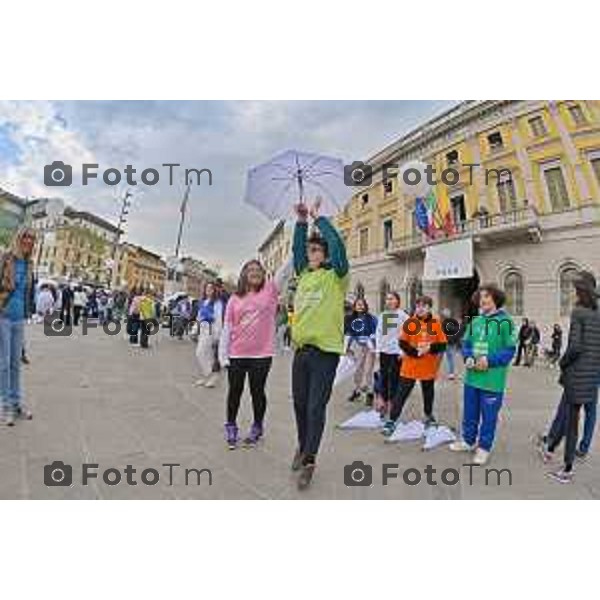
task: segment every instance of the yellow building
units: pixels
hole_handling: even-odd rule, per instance
[[[433,296],[439,308],[448,308],[455,314],[465,309],[469,295],[481,281],[495,281],[508,291],[510,310],[516,315],[526,315],[545,323],[564,320],[571,307],[570,281],[577,269],[586,268],[600,275],[600,101],[467,101],[456,106],[399,139],[366,161],[374,169],[370,184],[356,189],[349,203],[336,219],[346,241],[352,266],[353,293],[366,296],[375,309],[381,309],[386,290],[398,290],[408,306],[420,292]],[[431,239],[417,227],[413,203],[401,194],[397,172],[387,164],[404,164],[413,159],[435,167],[438,224],[450,220],[451,229]],[[423,279],[424,259],[428,247],[446,243],[450,239],[472,239],[474,266],[472,278],[427,280]],[[445,184],[439,177],[445,169]]]
[[[48,277],[60,281],[58,282],[76,280],[85,284],[106,285],[110,274],[109,263],[112,254],[113,242],[118,231],[117,227],[104,219],[86,211],[79,211],[69,207],[49,213],[47,200],[40,200],[31,209],[30,219],[33,227],[39,231],[38,239],[34,253],[36,270],[39,277]]]
[[[118,254],[117,263],[118,274],[116,278],[117,284],[130,290],[141,288],[162,294],[164,291],[166,274],[167,270],[165,261],[158,255],[140,246],[125,243],[120,246]]]

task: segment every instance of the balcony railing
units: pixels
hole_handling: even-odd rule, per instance
[[[466,220],[455,223],[451,232],[438,231],[435,237],[429,237],[422,232],[418,231],[410,235],[395,239],[390,244],[388,253],[395,254],[409,252],[425,246],[463,237],[471,236],[477,238],[485,236],[500,236],[504,234],[508,236],[520,232],[530,232],[539,229],[537,212],[534,207],[525,206],[500,213],[479,215]]]

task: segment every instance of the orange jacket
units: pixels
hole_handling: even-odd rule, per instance
[[[405,378],[417,380],[430,380],[435,379],[440,365],[442,353],[446,350],[447,338],[442,328],[440,319],[431,315],[419,319],[414,315],[404,322],[399,336],[400,344],[403,354],[400,375]],[[418,356],[418,348],[424,344],[430,344],[430,351],[422,356]]]

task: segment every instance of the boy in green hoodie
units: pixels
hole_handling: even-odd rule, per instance
[[[480,287],[473,297],[473,303],[479,307],[479,314],[464,326],[463,349],[466,370],[463,405],[462,439],[450,445],[452,451],[471,451],[476,450],[473,462],[481,466],[487,463],[494,441],[498,415],[502,405],[508,370],[515,352],[516,344],[515,326],[511,317],[502,308],[505,301],[505,293],[492,283]]]

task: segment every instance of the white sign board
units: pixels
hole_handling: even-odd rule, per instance
[[[426,248],[426,253],[423,278],[425,280],[437,280],[463,278],[469,278],[473,276],[473,245],[472,238],[454,240],[433,245]]]

